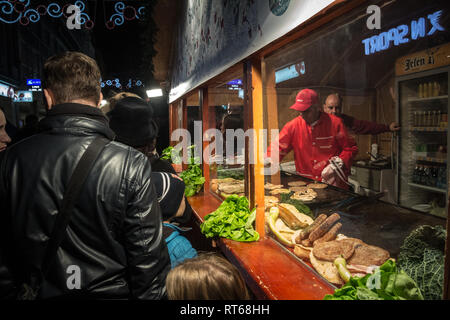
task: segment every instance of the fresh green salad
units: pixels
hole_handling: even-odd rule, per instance
[[[193,146],[188,147],[189,157],[189,162],[187,170],[181,172],[179,175],[185,183],[185,193],[186,197],[194,196],[196,194],[201,190],[205,182],[205,179],[202,174],[202,170],[199,164],[200,162],[198,158],[194,156],[193,151],[192,151],[195,147],[195,145],[191,145]]]
[[[181,164],[181,160],[180,151],[175,149],[174,148],[173,146],[169,146],[163,150],[161,154],[160,159],[169,161],[170,162],[176,164]]]
[[[185,194],[187,198],[196,194],[201,190],[204,183],[205,183],[205,179],[202,175],[202,171],[199,165],[194,163],[190,163],[187,170],[180,172],[180,176],[185,183]]]
[[[204,222],[201,225],[201,231],[207,238],[220,237],[226,238],[237,241],[245,242],[256,241],[259,239],[259,235],[253,227],[253,223],[256,218],[256,208],[250,211],[248,199],[245,196],[231,195],[224,200],[217,210],[205,216]]]
[[[349,281],[342,287],[336,290],[333,295],[326,295],[323,300],[424,300],[423,296],[418,286],[411,277],[397,267],[394,261],[389,259],[372,274],[368,274],[362,278],[358,277],[351,277]]]

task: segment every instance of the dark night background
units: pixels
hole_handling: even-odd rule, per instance
[[[89,11],[95,13],[95,25],[92,31],[92,41],[95,48],[96,57],[102,72],[103,80],[119,78],[123,87],[127,84],[129,79],[140,80],[145,84],[141,87],[123,88],[107,87],[103,88],[103,94],[107,98],[121,91],[133,92],[146,99],[146,90],[153,88],[159,88],[159,83],[153,79],[153,64],[152,59],[156,53],[154,49],[154,40],[157,28],[153,20],[154,8],[157,0],[141,1],[121,1],[127,6],[132,6],[137,10],[140,6],[145,6],[145,14],[138,19],[125,20],[123,24],[108,28],[109,19],[115,13],[114,6],[117,1],[102,0],[89,3]],[[160,128],[158,151],[161,152],[163,148],[169,145],[169,138],[168,133],[169,129],[167,95],[159,98],[152,98],[150,102],[154,109],[156,118]]]
[[[95,12],[95,24],[92,35],[93,35],[92,41],[96,51],[96,57],[102,71],[104,79],[113,79],[117,78],[121,79],[122,84],[126,86],[126,81],[130,78],[135,80],[140,79],[148,88],[152,83],[151,64],[151,60],[143,61],[145,49],[152,51],[152,42],[147,40],[151,37],[151,32],[156,32],[147,27],[149,16],[144,16],[139,19],[125,20],[122,25],[118,25],[110,29],[106,25],[109,19],[114,12],[114,6],[116,1],[108,1],[101,0],[89,4],[91,12]],[[139,7],[151,1],[122,1],[128,6],[132,6],[137,9]],[[145,90],[137,88],[127,89],[145,97]]]

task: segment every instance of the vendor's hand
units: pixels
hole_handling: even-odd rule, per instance
[[[330,164],[323,169],[321,175],[323,183],[324,182],[328,183],[328,182],[336,179],[335,175],[335,171],[333,170],[333,166],[334,165]]]
[[[328,165],[323,169],[321,174],[322,178],[322,182],[324,182],[331,185],[337,185],[337,180],[340,179],[337,172],[336,171],[337,169],[333,163],[331,163]],[[332,158],[335,164],[342,170],[344,166],[343,160],[338,157],[334,157]]]
[[[398,123],[394,122],[392,122],[389,126],[390,131],[392,131],[392,132],[400,130],[401,127],[400,127]]]

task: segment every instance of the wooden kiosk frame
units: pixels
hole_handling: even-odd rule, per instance
[[[263,165],[258,156],[255,164],[248,164],[249,146],[246,142],[245,151],[246,158],[245,173],[245,190],[252,207],[257,206],[256,230],[260,235],[260,240],[253,243],[242,243],[220,238],[217,244],[225,256],[237,266],[244,276],[248,285],[257,299],[306,300],[322,299],[327,294],[333,293],[334,287],[318,275],[314,270],[299,262],[280,245],[265,234],[264,197],[264,177],[261,173]],[[238,68],[242,67],[244,94],[244,130],[251,129],[263,129],[263,88],[262,73],[265,67],[264,57],[284,46],[307,35],[311,32],[358,7],[368,3],[367,1],[357,0],[348,1],[337,0],[289,33],[240,62]],[[213,78],[188,92],[188,93],[169,105],[170,127],[170,132],[178,128],[187,128],[187,110],[186,97],[198,91],[200,110],[203,123],[203,133],[211,126],[213,121],[211,108],[209,107],[208,84],[216,79]],[[206,181],[203,193],[188,199],[195,213],[195,217],[199,224],[206,215],[215,210],[220,204],[220,200],[209,190],[210,180],[210,169],[208,164],[203,161],[203,171]],[[450,299],[449,271],[450,267],[450,248],[447,236],[445,254],[445,268],[444,299]],[[255,154],[262,152],[263,143],[255,136]],[[217,77],[219,78],[237,66],[237,64]],[[203,140],[203,150],[208,146],[209,142]],[[447,230],[450,230],[450,222],[447,217]]]

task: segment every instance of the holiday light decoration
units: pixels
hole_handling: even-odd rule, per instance
[[[126,5],[122,2],[117,2],[114,6],[115,12],[105,24],[108,29],[112,29],[117,26],[119,26],[123,24],[125,20],[139,19],[143,16],[145,8],[143,5],[136,10],[133,6]]]
[[[109,87],[115,87],[121,90],[122,86],[120,79],[116,78],[115,79],[109,80],[102,80],[101,82],[101,86],[102,88]],[[133,87],[143,87],[144,85],[142,81],[129,78],[127,83],[125,87],[129,89]]]
[[[41,16],[47,15],[53,18],[59,18],[63,16],[66,18],[70,17],[66,13],[68,8],[71,4],[69,3],[61,7],[61,5],[55,2],[51,3],[47,6],[41,4],[34,8],[33,9],[30,5],[31,0],[2,0],[0,3],[0,21],[6,23],[10,24],[18,22],[22,25],[25,26],[30,23],[35,23],[39,21]],[[94,23],[86,12],[84,12],[86,7],[84,1],[78,0],[73,4],[79,8],[80,12],[75,18],[78,24],[86,26],[84,28],[91,29],[94,25]]]
[[[73,4],[68,3],[62,6],[56,2],[52,2],[48,6],[41,4],[34,8],[31,5],[31,0],[0,0],[0,21],[8,24],[19,23],[24,26],[29,24],[38,22],[42,16],[47,15],[53,18],[60,18],[63,16],[67,19],[71,15],[67,13],[67,8]],[[134,6],[128,5],[121,1],[114,3],[114,12],[108,20],[105,20],[105,24],[108,29],[112,29],[123,24],[127,20],[141,19],[144,14],[145,6],[141,6],[136,9]],[[87,0],[76,0],[74,5],[78,7],[80,12],[75,17],[77,23],[87,29],[92,29],[94,26],[94,22],[86,12],[85,12]]]

